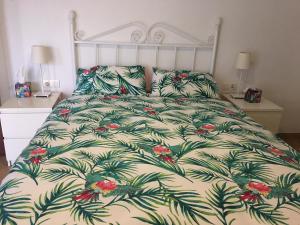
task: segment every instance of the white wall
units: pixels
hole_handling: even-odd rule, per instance
[[[3,34],[3,23],[2,25],[3,20],[3,16],[2,5],[0,1],[0,104],[1,106],[1,102],[5,101],[9,96],[9,91],[8,82],[9,84],[8,77],[7,69],[6,56],[5,58],[6,54],[4,47],[4,42],[2,34]]]
[[[2,38],[0,35],[0,104],[1,106],[1,102],[5,101],[9,96],[9,91],[8,82],[9,84],[7,73],[5,59],[5,54],[3,50],[3,45]]]
[[[220,40],[216,71],[216,78],[221,83],[229,83],[236,82],[236,73],[234,66],[236,56],[239,51],[248,50],[254,53],[255,57],[254,67],[249,80],[257,86],[263,89],[264,95],[285,108],[284,116],[281,127],[281,132],[300,132],[300,75],[298,67],[300,59],[300,32],[298,23],[300,19],[300,0],[294,0],[174,0],[67,0],[4,0],[4,11],[5,37],[9,58],[8,62],[11,75],[15,74],[21,64],[27,64],[34,69],[30,63],[30,45],[35,44],[44,44],[53,47],[55,60],[53,65],[49,67],[50,77],[61,79],[61,89],[66,93],[71,93],[72,89],[71,80],[72,76],[70,63],[68,23],[67,16],[70,9],[77,11],[79,15],[79,27],[84,27],[88,34],[93,34],[93,29],[97,32],[131,21],[141,20],[148,24],[160,21],[168,22],[196,36],[201,36],[201,31],[207,28],[207,23],[212,21],[217,17],[221,16],[224,20]]]

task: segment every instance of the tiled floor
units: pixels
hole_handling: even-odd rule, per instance
[[[290,145],[297,150],[300,151],[300,133],[298,134],[280,134],[279,136]],[[9,168],[7,164],[7,162],[5,156],[0,156],[0,181],[5,177],[8,172]]]
[[[300,133],[291,133],[289,134],[280,134],[279,137],[283,139],[285,141],[291,146],[297,150],[300,151]]]

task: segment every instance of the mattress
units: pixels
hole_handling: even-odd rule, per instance
[[[300,195],[299,153],[282,141],[278,139],[230,103],[218,99],[172,98],[137,96],[114,96],[85,95],[70,97],[58,104],[13,166],[0,187],[0,224],[131,224],[263,224],[299,224]]]

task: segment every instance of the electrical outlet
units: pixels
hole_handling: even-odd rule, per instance
[[[237,92],[237,84],[232,83],[230,86],[230,92],[233,93]]]
[[[60,86],[60,80],[44,80],[43,82],[43,86],[45,90],[51,90],[58,89]]]
[[[50,88],[50,84],[49,80],[43,80],[43,87],[46,88]]]

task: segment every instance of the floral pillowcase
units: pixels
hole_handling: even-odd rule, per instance
[[[93,85],[93,80],[96,73],[96,71],[98,67],[96,66],[89,69],[87,69],[79,68],[77,71],[77,82],[76,80],[77,85],[75,90],[73,91],[73,95],[82,95],[95,93],[95,91]]]
[[[146,95],[145,72],[143,67],[138,65],[136,66],[99,66],[93,67],[89,70],[85,69],[78,69],[78,76],[77,87],[73,93],[74,95],[91,94],[116,95]]]
[[[187,70],[178,70],[174,71],[164,70],[157,68],[153,68],[152,96],[173,97],[189,97],[212,98],[219,98],[217,85],[211,74],[207,73],[196,72]]]

